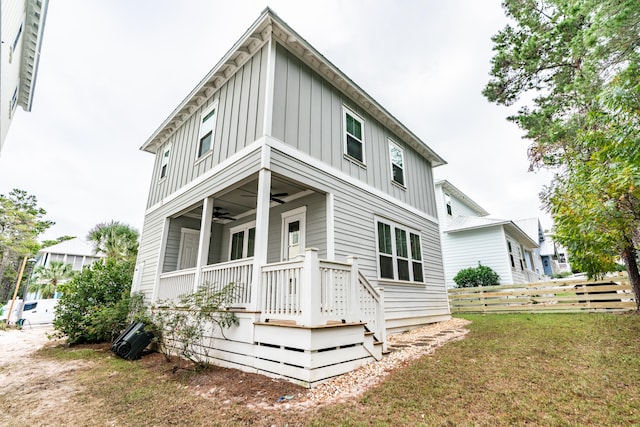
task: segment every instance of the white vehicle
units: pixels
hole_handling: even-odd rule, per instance
[[[55,316],[55,308],[58,302],[58,299],[43,299],[28,301],[22,306],[22,300],[17,298],[13,306],[13,311],[10,318],[10,323],[15,324],[20,319],[24,319],[23,323],[26,327],[28,325],[45,324],[52,323]],[[0,321],[6,322],[11,301],[9,301],[3,308],[3,312],[0,316]],[[22,313],[20,315],[20,308],[22,307]]]

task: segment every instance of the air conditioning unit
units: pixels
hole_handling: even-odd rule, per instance
[[[134,360],[140,357],[141,352],[146,348],[153,338],[153,334],[144,330],[145,326],[144,322],[133,322],[125,331],[120,334],[112,344],[110,348],[116,355],[128,360]]]

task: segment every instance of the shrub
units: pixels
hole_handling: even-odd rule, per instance
[[[498,274],[494,270],[487,266],[484,266],[479,263],[478,267],[474,268],[468,268],[460,270],[453,279],[456,284],[456,287],[460,288],[482,286],[498,285],[500,279]]]
[[[66,336],[69,343],[84,343],[110,341],[114,335],[126,327],[127,318],[130,300],[130,290],[134,268],[134,261],[129,260],[123,261],[112,259],[107,259],[103,262],[97,262],[83,268],[83,270],[67,283],[60,285],[60,289],[63,293],[57,306],[53,326],[60,336]]]
[[[162,302],[151,310],[151,317],[153,332],[158,339],[161,349],[167,357],[172,353],[195,363],[197,369],[207,367],[208,348],[213,348],[214,340],[214,330],[219,329],[223,337],[225,328],[238,324],[237,316],[226,309],[232,302],[235,291],[235,283],[230,283],[220,289],[206,283],[193,293],[180,296],[177,301],[173,300]]]

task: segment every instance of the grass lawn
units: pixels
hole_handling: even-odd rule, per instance
[[[640,316],[603,314],[496,314],[460,316],[473,321],[469,326],[470,332],[464,340],[450,343],[403,369],[396,370],[379,386],[350,402],[302,411],[248,408],[240,402],[223,402],[199,397],[190,392],[185,384],[193,379],[162,376],[138,363],[131,363],[103,354],[97,356],[88,350],[72,352],[68,349],[49,350],[40,355],[49,358],[89,358],[96,364],[92,370],[79,373],[77,380],[83,391],[71,397],[69,403],[76,413],[91,414],[86,425],[314,425],[318,426],[335,425],[488,425],[640,425]]]

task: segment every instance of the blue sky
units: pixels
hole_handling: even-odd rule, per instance
[[[505,119],[513,110],[487,103],[480,92],[488,80],[492,45],[490,37],[506,24],[499,1],[450,0],[446,1],[327,0],[320,2],[288,1],[228,1],[114,0],[54,0],[49,6],[32,113],[18,111],[0,156],[0,194],[6,194],[14,187],[34,194],[56,224],[41,237],[48,238],[69,235],[84,237],[95,224],[116,219],[141,230],[152,169],[153,155],[139,151],[140,146],[246,30],[268,4],[289,25],[447,161],[448,165],[435,169],[435,178],[448,180],[497,218],[512,219],[539,217],[546,229],[552,222],[540,209],[538,194],[551,175],[547,172],[529,174],[526,150],[529,144],[516,126]]]

